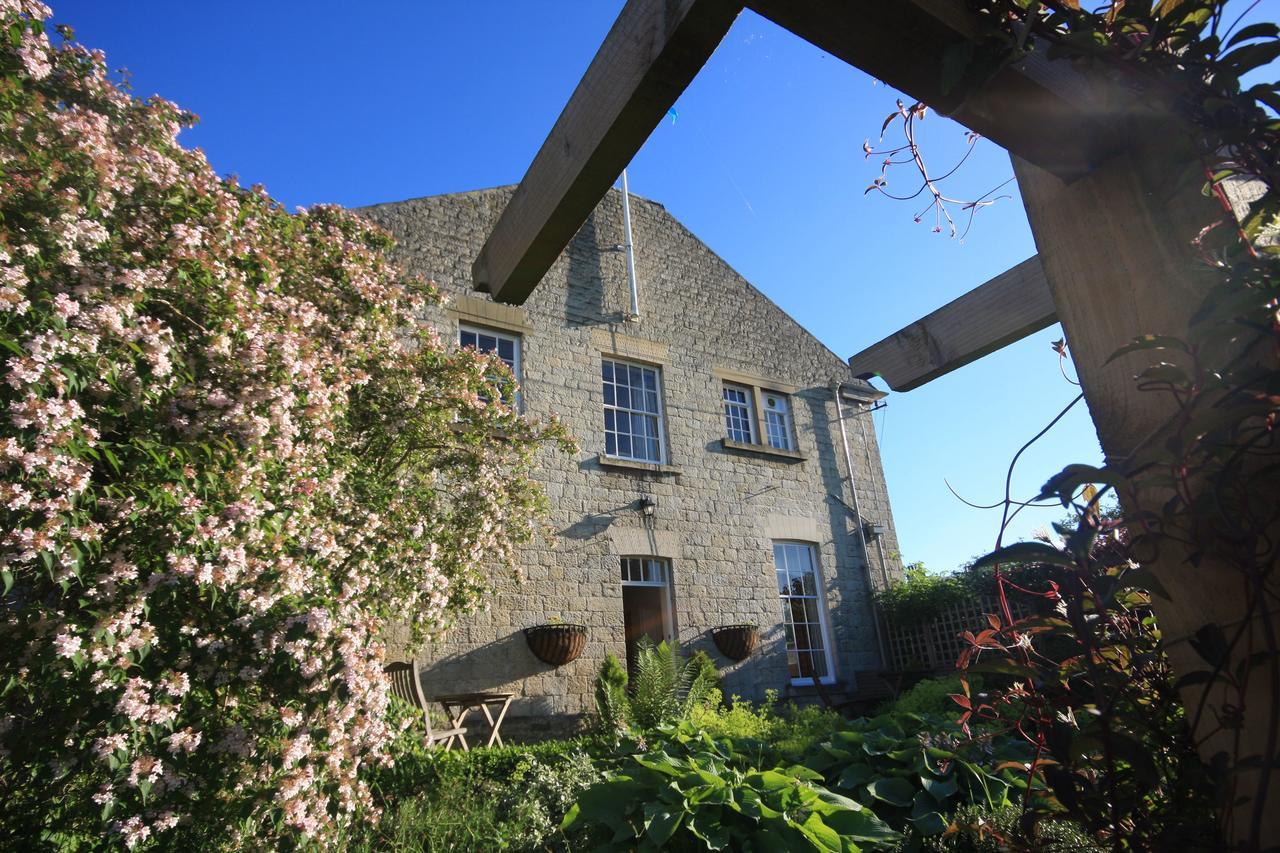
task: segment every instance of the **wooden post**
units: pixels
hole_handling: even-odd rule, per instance
[[[1168,395],[1139,391],[1133,377],[1155,360],[1150,353],[1134,353],[1107,364],[1115,351],[1143,333],[1184,337],[1214,278],[1193,254],[1191,243],[1202,227],[1220,218],[1223,211],[1199,193],[1205,178],[1189,152],[1176,147],[1186,133],[1171,132],[1142,150],[1133,149],[1108,160],[1085,177],[1069,184],[1015,156],[1014,165],[1044,271],[1107,460],[1122,467],[1135,451],[1160,439],[1173,409]],[[1187,554],[1170,547],[1148,564],[1171,598],[1152,597],[1175,675],[1211,669],[1187,641],[1201,627],[1214,622],[1229,633],[1243,628],[1246,639],[1232,666],[1252,651],[1266,651],[1269,640],[1258,617],[1247,618],[1245,580],[1211,550],[1194,566]],[[1224,685],[1186,687],[1181,694],[1190,714],[1203,697],[1209,709],[1195,733],[1200,754],[1207,763],[1224,750],[1234,761],[1264,754],[1275,760],[1277,669],[1272,661],[1251,670],[1239,731],[1216,730],[1221,717],[1234,715],[1241,693]],[[1280,798],[1274,766],[1268,771],[1242,769],[1235,778],[1235,806],[1228,818],[1229,839],[1249,849],[1268,849],[1280,844]],[[1148,493],[1139,499],[1145,506],[1124,508],[1159,512],[1166,496]],[[1175,355],[1160,353],[1163,360],[1177,362]]]

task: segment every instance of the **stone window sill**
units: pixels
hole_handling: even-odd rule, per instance
[[[682,473],[679,468],[669,465],[642,462],[610,456],[603,454],[597,454],[597,463],[603,468],[617,469],[629,471],[636,471],[661,474],[678,475]]]
[[[725,450],[764,455],[787,461],[805,461],[808,457],[803,453],[798,451],[784,450],[765,445],[735,441],[724,437],[721,442]]]

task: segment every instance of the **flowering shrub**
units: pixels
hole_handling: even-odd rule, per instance
[[[491,357],[453,350],[417,318],[436,294],[430,285],[407,279],[384,259],[389,237],[340,210],[324,206],[290,215],[257,187],[247,190],[214,175],[201,152],[182,149],[176,136],[193,118],[161,99],[136,100],[108,78],[103,54],[78,46],[64,27],[53,45],[43,24],[50,11],[35,0],[0,0],[0,418],[0,645],[0,797],[8,804],[0,838],[68,845],[105,836],[111,845],[175,844],[181,834],[208,845],[324,841],[372,808],[362,769],[389,761],[382,633],[393,616],[417,639],[477,600],[490,565],[510,564],[514,544],[532,535],[542,498],[526,476],[540,442],[565,440],[559,426],[528,423],[500,401],[509,376]]]

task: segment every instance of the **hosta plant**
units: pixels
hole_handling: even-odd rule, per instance
[[[738,767],[730,745],[707,735],[679,735],[679,746],[672,751],[662,748],[629,757],[607,780],[584,791],[565,817],[562,827],[584,846],[599,850],[796,850],[851,851],[882,848],[896,842],[900,837],[865,807],[822,786],[820,775],[803,767],[764,769]]]

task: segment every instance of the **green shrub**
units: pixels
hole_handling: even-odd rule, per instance
[[[608,733],[615,733],[625,730],[627,723],[628,702],[626,692],[628,677],[625,669],[613,653],[608,653],[595,682],[595,701],[602,728]]]
[[[458,850],[543,850],[564,847],[557,827],[581,791],[603,777],[589,751],[593,744],[585,738],[528,745],[473,749],[469,752],[414,749],[379,775],[375,791],[385,814],[375,829],[347,838],[344,848],[352,851],[397,850],[451,851]]]
[[[1015,805],[993,810],[971,804],[959,810],[952,818],[947,834],[929,839],[920,849],[934,853],[1002,853],[1009,850],[1032,850],[1038,853],[1084,853],[1088,851],[1103,851],[1107,849],[1084,831],[1078,824],[1065,820],[1047,820],[1037,823],[1037,837],[1027,839],[1020,827],[1021,809]]]
[[[946,718],[897,713],[856,720],[834,731],[805,756],[804,765],[820,773],[829,787],[869,807],[889,825],[911,836],[927,837],[941,834],[948,826],[947,816],[963,806],[974,804],[996,810],[1012,803],[1026,786],[1025,774],[1009,769],[996,769],[1008,762],[1022,762],[1031,758],[1027,746],[1009,737],[973,740]]]
[[[922,715],[933,715],[951,719],[958,718],[962,710],[949,696],[962,693],[959,674],[945,677],[925,679],[919,682],[881,709],[881,713],[906,713]],[[981,678],[976,675],[969,675],[970,690],[975,692],[981,690]]]
[[[626,691],[628,678],[617,658],[611,654],[607,655],[596,681],[596,704],[601,726],[607,736],[615,736],[630,724],[642,732],[655,729],[661,725],[684,720],[718,691],[719,680],[712,661],[703,653],[682,660],[678,643],[665,641],[655,645],[647,637],[639,639],[630,694]]]
[[[672,734],[662,748],[628,758],[621,770],[583,792],[577,804],[567,813],[561,828],[572,834],[575,846],[596,850],[668,849],[825,850],[854,849],[841,842],[887,846],[899,837],[872,813],[855,802],[821,787],[819,775],[802,767],[763,770],[742,766],[729,741],[716,741],[705,733],[690,734],[687,726]]]

